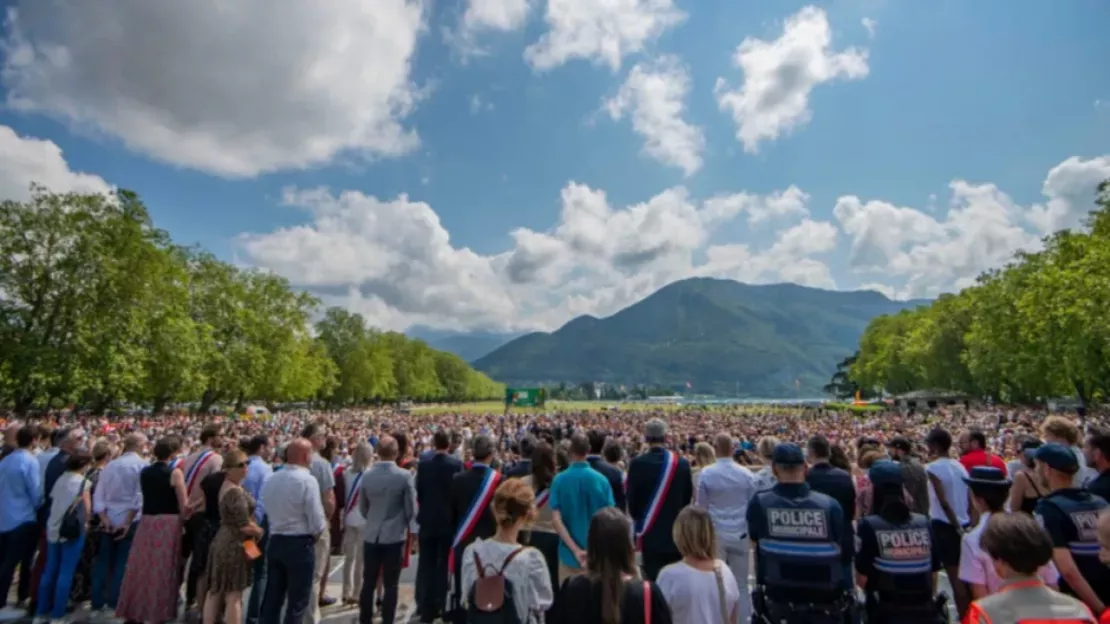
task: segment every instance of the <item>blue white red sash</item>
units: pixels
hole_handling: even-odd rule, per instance
[[[185,473],[185,477],[187,488],[187,493],[191,493],[194,487],[195,481],[199,474],[200,470],[214,454],[210,449],[201,453],[198,457]]]
[[[181,464],[181,458],[175,458],[169,462],[169,466],[171,470],[175,470],[179,468]]]
[[[550,493],[550,489],[545,489],[538,493],[536,497],[535,502],[537,509],[542,509],[548,504]]]
[[[448,566],[449,573],[453,574],[454,569],[455,551],[472,533],[480,519],[484,511],[488,508],[501,477],[501,473],[491,468],[486,468],[486,473],[479,489],[455,535],[449,555]]]
[[[354,510],[359,498],[359,485],[364,472],[359,472],[356,476],[353,482],[345,509],[344,517],[353,510]]]
[[[642,544],[644,535],[651,530],[658,517],[677,470],[678,460],[677,454],[663,449],[664,459],[661,474],[649,505],[645,513],[641,528],[637,533],[636,544],[638,550],[642,550]]]

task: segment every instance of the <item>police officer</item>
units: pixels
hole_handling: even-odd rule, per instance
[[[898,463],[886,459],[874,463],[868,473],[873,489],[873,508],[877,512],[860,519],[857,526],[859,548],[856,555],[855,564],[865,591],[868,624],[936,624],[947,620],[947,611],[943,603],[936,600],[936,574],[942,567],[938,551],[932,547],[933,540],[929,518],[921,514],[912,513],[904,499],[902,470]]]
[[[856,606],[850,572],[853,549],[851,533],[843,529],[846,519],[839,504],[829,496],[811,490],[805,481],[806,471],[804,455],[796,444],[784,443],[776,446],[771,456],[773,472],[777,482],[772,488],[757,494],[748,507],[747,515],[750,536],[755,545],[757,589],[752,599],[757,621],[779,624],[841,624],[851,620]]]
[[[1097,529],[1099,513],[1108,507],[1107,501],[1085,490],[1072,488],[1072,480],[1079,468],[1077,455],[1068,447],[1057,443],[1049,443],[1038,448],[1034,456],[1051,492],[1039,501],[1035,509],[1035,515],[1051,537],[1053,546],[1053,560],[1061,574],[1060,590],[1081,600],[1095,613],[1102,613],[1110,602],[1110,569],[1100,562],[1098,556],[1099,550]]]

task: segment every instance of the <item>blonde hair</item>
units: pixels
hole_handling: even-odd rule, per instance
[[[509,479],[501,484],[496,490],[491,506],[494,517],[499,527],[509,527],[521,520],[528,520],[534,508],[535,495],[531,487],[519,479]]]
[[[679,513],[672,529],[672,537],[680,553],[685,557],[714,560],[716,557],[717,548],[715,531],[707,511],[693,506],[687,506]]]
[[[765,436],[758,441],[758,451],[761,457],[769,460],[772,455],[775,447],[779,445],[780,441],[778,438],[771,436]]]
[[[700,442],[695,445],[694,451],[697,462],[700,467],[704,467],[713,464],[715,460],[715,453],[713,447],[709,444],[705,442]]]
[[[232,466],[246,467],[247,460],[248,456],[245,452],[237,448],[227,451],[223,456],[223,468],[225,470]]]
[[[371,465],[373,457],[373,450],[369,443],[363,442],[356,446],[352,455],[353,470],[364,470]]]
[[[1062,416],[1055,415],[1047,418],[1042,425],[1041,429],[1042,433],[1042,437],[1049,436],[1064,441],[1070,446],[1075,446],[1079,440],[1079,430],[1076,424],[1071,420]]]

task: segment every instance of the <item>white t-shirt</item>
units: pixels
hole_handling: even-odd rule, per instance
[[[976,527],[963,536],[962,541],[959,568],[959,579],[967,583],[984,585],[990,595],[995,593],[1003,586],[1003,581],[996,573],[989,555],[981,549],[980,542],[981,535],[991,514],[983,513]],[[1038,575],[1046,584],[1055,585],[1059,582],[1059,573],[1051,561],[1038,571]]]
[[[540,551],[532,547],[526,547],[505,567],[504,576],[512,585],[513,597],[520,621],[526,624],[538,624],[543,622],[543,612],[550,608],[554,600],[554,594],[546,561]],[[463,603],[469,598],[470,591],[478,576],[473,553],[477,553],[488,573],[501,569],[505,560],[519,545],[502,543],[491,538],[484,540],[480,539],[467,546],[463,554],[461,565],[462,574],[461,585]]]
[[[961,526],[966,526],[970,521],[968,505],[968,487],[964,480],[968,475],[967,471],[957,460],[950,458],[941,458],[927,464],[926,468],[927,472],[938,477],[944,489],[945,495]],[[931,481],[928,488],[929,498],[929,513],[931,519],[949,523],[948,517],[944,512]]]
[[[667,566],[660,572],[656,582],[671,609],[673,624],[731,624],[731,622],[721,622],[720,595],[715,573],[696,569],[681,561]],[[740,590],[730,568],[718,559],[715,563],[717,570],[721,571],[725,592],[725,606],[731,618],[739,613]]]
[[[88,489],[88,484],[83,474],[66,471],[56,481],[51,492],[52,502],[47,525],[47,538],[49,542],[57,542],[61,541],[59,533],[63,517],[76,498],[82,491],[82,484],[84,484],[84,489]]]

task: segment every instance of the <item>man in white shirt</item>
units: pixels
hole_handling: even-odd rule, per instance
[[[725,562],[732,572],[740,591],[740,622],[748,622],[751,618],[751,608],[750,593],[747,588],[749,560],[749,543],[747,521],[747,507],[758,490],[755,477],[749,469],[736,463],[732,457],[734,442],[729,435],[723,433],[716,436],[714,443],[716,462],[701,471],[694,504],[707,510],[717,535],[718,549],[718,558]]]
[[[115,611],[133,536],[140,518],[143,501],[140,485],[140,472],[150,464],[137,454],[147,442],[142,434],[130,434],[124,440],[121,455],[107,464],[101,472],[93,495],[92,510],[99,517],[101,530],[98,534],[99,548],[93,570],[91,586],[91,609],[104,619]]]
[[[949,578],[957,608],[957,613],[964,614],[970,603],[967,587],[959,579],[958,572],[963,531],[971,524],[970,507],[970,492],[965,480],[968,476],[967,471],[959,461],[950,457],[952,438],[948,432],[939,428],[933,430],[926,438],[926,445],[933,460],[925,466],[929,484],[929,513],[933,532],[934,546]]]

